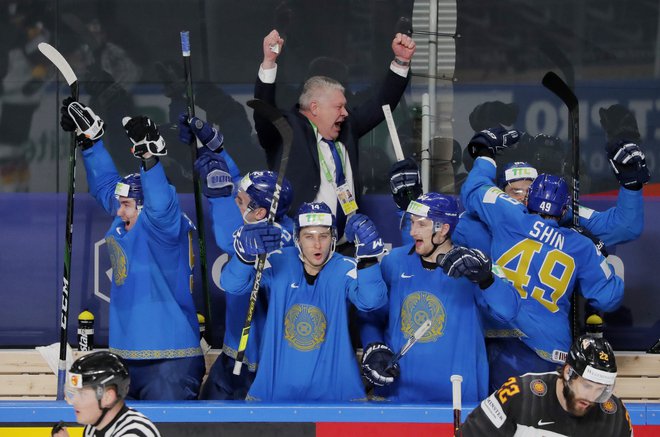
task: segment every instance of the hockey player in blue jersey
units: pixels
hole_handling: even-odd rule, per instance
[[[386,303],[387,290],[376,258],[386,250],[372,221],[362,214],[355,214],[347,221],[347,228],[355,237],[357,261],[334,252],[337,236],[336,222],[328,206],[323,203],[303,203],[295,218],[294,239],[296,247],[280,248],[281,238],[277,227],[246,224],[235,235],[236,256],[229,261],[221,277],[221,285],[228,293],[245,294],[250,292],[255,276],[254,259],[261,253],[270,253],[262,277],[262,288],[268,295],[268,311],[257,373],[248,395],[249,400],[272,401],[347,401],[364,400],[366,396],[349,335],[348,322],[348,302],[353,303],[359,310],[368,311],[381,307]]]
[[[509,321],[516,316],[520,302],[518,294],[510,283],[493,274],[489,258],[479,251],[452,245],[451,234],[458,221],[458,205],[453,197],[436,193],[427,193],[410,202],[407,211],[412,225],[410,234],[415,244],[398,247],[381,260],[381,269],[389,291],[389,306],[362,315],[361,334],[365,352],[362,359],[363,373],[367,380],[375,385],[375,394],[396,402],[450,402],[452,393],[450,377],[453,373],[463,375],[462,398],[469,402],[476,402],[488,394],[488,369],[480,311],[484,311],[503,321]],[[406,341],[427,319],[431,321],[431,327],[393,370],[387,370],[390,360]]]
[[[190,235],[194,226],[181,210],[174,187],[169,184],[158,156],[166,155],[166,146],[155,124],[146,117],[124,118],[123,125],[133,145],[131,151],[140,161],[140,172],[123,178],[118,175],[114,164],[101,139],[103,122],[92,110],[70,98],[63,101],[61,124],[64,131],[76,131],[78,144],[81,148],[88,180],[90,193],[107,212],[115,217],[105,238],[112,264],[112,282],[109,321],[109,349],[124,359],[133,377],[129,397],[147,400],[180,400],[197,398],[201,380],[205,372],[205,365],[199,341],[199,327],[190,284],[192,269]]]
[[[499,376],[515,375],[533,371],[550,371],[564,360],[571,340],[568,319],[571,294],[577,287],[594,308],[610,312],[618,307],[623,297],[623,282],[588,238],[571,229],[560,227],[559,223],[569,204],[568,187],[563,178],[550,175],[540,175],[532,182],[527,197],[527,208],[494,185],[496,169],[494,158],[496,151],[515,142],[516,131],[501,131],[485,130],[474,136],[468,147],[477,159],[462,189],[462,198],[468,213],[476,214],[488,227],[492,236],[491,255],[514,285],[523,299],[521,309],[513,323],[501,327],[501,329],[518,330],[521,342],[514,338],[499,352]]]
[[[643,198],[641,188],[643,183],[636,187],[626,186],[622,179],[616,205],[604,211],[596,211],[581,205],[579,211],[579,224],[596,239],[601,240],[605,247],[610,247],[632,241],[640,237],[644,224]],[[498,185],[506,194],[524,204],[527,202],[527,193],[530,185],[537,176],[537,170],[526,162],[514,162],[506,165],[498,178]],[[490,236],[485,225],[473,214],[466,214],[456,230],[456,241],[488,252],[490,247]],[[608,145],[608,156],[621,155],[617,160],[623,162],[626,155],[630,156],[634,153],[638,153],[644,156],[639,146],[626,142]],[[571,227],[573,218],[573,210],[569,207],[560,221],[560,226]],[[648,170],[642,176],[647,180]],[[612,166],[616,168],[613,159]]]
[[[184,113],[179,118],[179,140],[186,144],[192,144],[196,136],[203,146],[195,163],[195,169],[198,173],[203,193],[208,199],[216,243],[220,249],[231,256],[235,255],[233,234],[244,224],[266,222],[277,180],[277,173],[268,171],[253,171],[241,178],[238,167],[224,148],[222,135],[208,123],[196,117],[189,121]],[[266,303],[262,293],[255,307],[247,346],[240,375],[233,375],[234,363],[249,304],[249,294],[239,295],[225,293],[225,330],[221,354],[211,368],[200,394],[200,399],[217,400],[244,400],[258,367],[260,339],[266,314]],[[293,246],[293,221],[287,214],[293,198],[291,183],[284,177],[281,189],[275,221],[282,226],[282,246]]]

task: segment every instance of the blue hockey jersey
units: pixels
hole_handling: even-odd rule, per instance
[[[508,328],[521,331],[522,340],[541,357],[549,361],[562,362],[570,346],[571,339],[568,316],[572,292],[578,286],[582,294],[594,308],[604,311],[612,311],[618,307],[623,297],[623,281],[615,275],[613,269],[596,249],[591,240],[570,229],[560,227],[557,221],[528,213],[526,208],[494,186],[495,165],[493,160],[481,157],[477,159],[462,189],[462,199],[468,213],[476,214],[488,227],[492,236],[491,255],[517,289],[523,299],[519,315]]]
[[[400,377],[388,386],[375,388],[375,394],[396,402],[451,402],[452,394],[450,376],[455,373],[463,376],[462,395],[465,401],[476,402],[488,395],[488,367],[480,311],[491,313],[494,317],[504,321],[512,320],[518,312],[520,298],[509,282],[496,277],[494,283],[487,289],[482,291],[479,286],[464,278],[455,279],[447,276],[441,268],[429,269],[423,267],[420,256],[404,246],[395,249],[381,260],[382,275],[389,289],[389,306],[372,312],[360,314],[362,343],[365,347],[372,342],[384,342],[397,352],[419,326],[430,319],[433,325],[400,362]]]
[[[180,209],[175,189],[168,182],[161,164],[157,164],[148,171],[141,171],[144,206],[131,232],[125,231],[123,222],[116,214],[119,204],[114,194],[117,182],[121,179],[102,141],[98,141],[95,145],[83,152],[90,193],[107,212],[115,217],[105,238],[112,264],[112,281],[109,324],[109,349],[126,359],[159,359],[198,356],[202,354],[199,342],[199,326],[191,292],[192,263],[191,232],[194,226]]]
[[[359,271],[354,260],[335,253],[317,276],[312,285],[308,284],[298,250],[292,246],[269,255],[262,279],[262,287],[269,295],[267,318],[262,338],[261,357],[255,380],[248,394],[248,399],[267,401],[351,401],[365,399],[365,393],[348,330],[348,304],[350,300],[359,310],[369,311],[385,304],[387,291],[381,275],[379,264]],[[245,294],[250,292],[255,276],[255,266],[243,264],[237,257],[232,257],[221,276],[221,285],[228,293]]]

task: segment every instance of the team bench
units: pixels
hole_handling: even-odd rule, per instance
[[[54,400],[56,396],[57,379],[39,352],[33,349],[29,350],[20,350],[8,349],[0,351],[0,400]],[[619,374],[614,393],[625,401],[651,403],[660,403],[660,354],[650,354],[631,352],[618,352],[616,355]],[[206,356],[207,371],[219,355],[219,350],[213,349]],[[74,359],[78,357],[81,352],[74,352]]]

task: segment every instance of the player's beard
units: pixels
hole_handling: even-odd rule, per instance
[[[590,405],[584,408],[579,408],[578,403],[581,402],[589,402],[584,399],[577,399],[574,392],[571,388],[569,384],[564,379],[563,384],[563,393],[566,403],[567,412],[572,415],[577,417],[581,417],[587,414],[596,403],[590,402],[589,403]]]

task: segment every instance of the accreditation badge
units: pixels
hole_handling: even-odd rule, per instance
[[[358,207],[354,196],[347,182],[336,189],[337,197],[345,216],[357,211]]]

